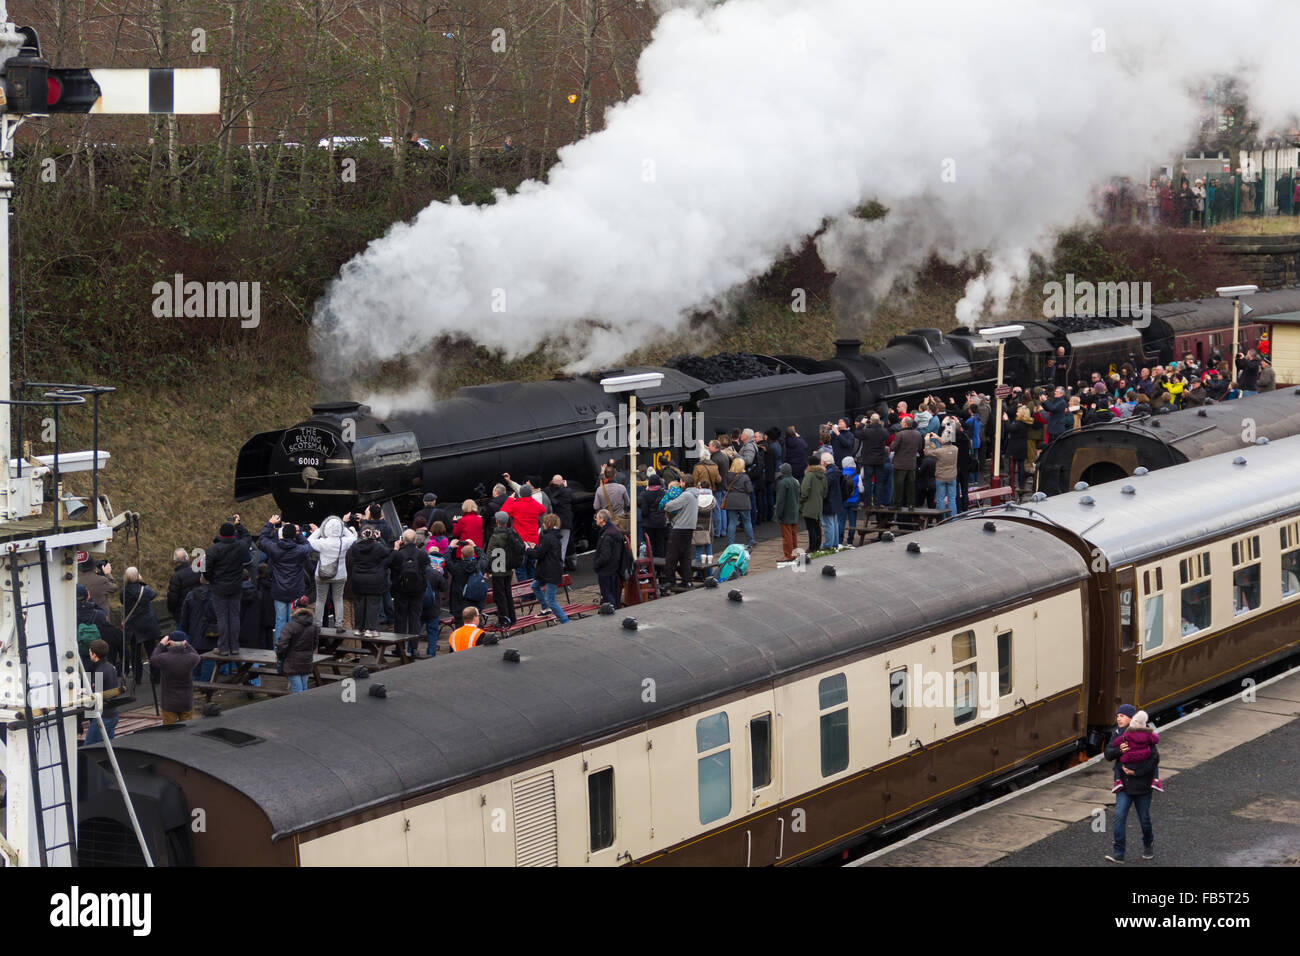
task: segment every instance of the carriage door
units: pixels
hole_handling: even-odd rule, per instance
[[[780,738],[780,717],[775,708],[774,693],[768,691],[745,699],[744,705],[750,709],[746,725],[748,815],[744,824],[746,832],[745,846],[746,866],[765,866],[777,862],[783,850],[783,841],[790,823],[780,817],[782,757]]]
[[[643,724],[631,733],[622,732],[616,738],[592,742],[583,746],[580,767],[582,779],[573,792],[580,793],[584,809],[583,855],[577,858],[589,866],[618,866],[634,862],[650,853],[651,835],[651,792],[646,729]]]
[[[1130,567],[1122,570],[1116,575],[1116,607],[1114,619],[1117,623],[1118,641],[1115,671],[1114,701],[1105,701],[1107,712],[1112,711],[1119,702],[1131,702],[1134,698],[1138,663],[1137,638],[1137,597],[1134,568]]]

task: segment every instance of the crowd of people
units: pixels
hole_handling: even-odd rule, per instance
[[[210,681],[219,657],[236,657],[243,648],[273,649],[292,692],[303,690],[316,650],[337,651],[347,633],[373,637],[379,629],[426,638],[424,655],[412,638],[410,656],[435,656],[440,623],[451,618],[453,651],[476,645],[490,623],[506,630],[518,622],[514,586],[530,581],[542,616],[568,622],[556,591],[574,565],[575,498],[563,476],[520,484],[504,473],[487,500],[466,499],[454,513],[429,492],[407,527],[391,527],[378,505],[301,528],[273,514],[254,535],[235,514],[222,523],[200,560],[178,547],[164,601],[175,628],[164,637],[153,604],[161,595],[129,567],[119,589],[110,564],[88,560],[79,567],[77,621],[83,664],[107,692],[118,688],[122,672],[141,682],[147,660],[153,681],[163,680],[163,720],[186,720],[193,713],[193,681]],[[803,531],[807,554],[848,546],[872,509],[932,508],[953,516],[969,508],[971,488],[991,471],[996,422],[991,397],[970,390],[962,397],[925,396],[914,409],[905,402],[850,421],[826,422],[808,439],[796,427],[738,428],[699,445],[679,466],[641,467],[633,479],[612,460],[601,468],[594,491],[594,567],[602,601],[617,609],[636,556],[655,558],[662,585],[690,589],[739,538],[752,550],[757,526],[773,521],[780,529],[784,559],[794,561]],[[1044,385],[1013,389],[1003,406],[999,470],[1019,489],[1031,483],[1039,453],[1069,430],[1098,422],[1153,415],[1273,389],[1267,334],[1252,348],[1236,354],[1233,366],[1216,353],[1204,365],[1190,355],[1164,365],[1123,367],[1070,383],[1069,361],[1062,348],[1047,362]],[[648,545],[632,546],[627,534],[633,509]],[[112,597],[121,603],[120,626],[108,622]]]
[[[754,547],[754,527],[773,520],[781,529],[784,560],[793,560],[804,531],[806,553],[848,546],[859,526],[866,527],[865,508],[930,508],[956,515],[970,507],[970,489],[991,472],[996,430],[991,396],[971,391],[962,397],[925,396],[915,409],[900,401],[892,409],[820,426],[814,445],[794,428],[738,429],[699,446],[692,469],[647,470],[637,481],[638,524],[645,529],[655,556],[663,559],[666,581],[691,587],[692,561],[706,566],[743,531],[746,547]],[[1014,387],[1003,407],[999,471],[1020,489],[1030,485],[1038,456],[1047,445],[1069,430],[1104,421],[1161,414],[1274,389],[1266,332],[1254,348],[1238,353],[1232,366],[1216,352],[1206,364],[1189,355],[1165,365],[1127,364],[1107,374],[1092,371],[1086,380],[1070,381],[1070,364],[1063,347],[1046,363],[1046,384],[1031,388]],[[632,500],[620,473],[608,466],[605,497],[618,521]]]
[[[1270,206],[1275,206],[1280,215],[1300,215],[1300,178],[1285,170],[1272,182],[1271,196],[1257,173],[1244,172],[1239,168],[1234,175],[1226,169],[1220,174],[1193,178],[1183,169],[1177,181],[1164,174],[1150,180],[1145,187],[1124,177],[1102,185],[1096,193],[1096,208],[1099,218],[1106,223],[1120,225],[1160,225],[1168,227],[1207,227],[1239,216],[1263,214]]]

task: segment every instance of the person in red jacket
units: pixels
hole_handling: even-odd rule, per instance
[[[510,516],[514,529],[521,537],[528,549],[534,549],[538,546],[540,520],[545,512],[545,507],[533,498],[534,490],[530,483],[526,483],[521,486],[517,495],[506,501],[500,510]],[[521,582],[531,581],[535,570],[535,559],[529,556],[526,550],[523,564],[516,571],[517,580]]]
[[[482,516],[478,512],[477,503],[472,499],[466,499],[462,504],[462,515],[455,520],[452,531],[452,538],[472,541],[479,549],[483,549],[485,545]]]

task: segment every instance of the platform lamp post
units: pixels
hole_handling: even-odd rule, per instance
[[[628,393],[629,399],[629,534],[634,563],[639,555],[639,544],[637,536],[636,503],[636,475],[638,442],[636,413],[637,390],[658,388],[662,383],[664,376],[661,372],[646,372],[603,378],[600,383],[605,392],[611,394]],[[632,591],[636,587],[634,579],[630,584]]]
[[[1233,299],[1233,340],[1232,361],[1233,375],[1235,379],[1236,365],[1236,359],[1239,352],[1239,325],[1241,317],[1249,314],[1254,310],[1247,304],[1243,305],[1240,300],[1240,296],[1253,294],[1259,291],[1256,285],[1241,285],[1239,286],[1216,287],[1216,293],[1220,297]]]
[[[995,389],[996,407],[994,416],[995,426],[995,437],[993,451],[993,468],[991,487],[1001,488],[1000,471],[1003,401],[1010,393],[1010,388],[1004,384],[1004,361],[1006,340],[1020,335],[1024,330],[1024,325],[1007,325],[980,329],[979,334],[988,342],[996,341],[998,348],[997,385]]]

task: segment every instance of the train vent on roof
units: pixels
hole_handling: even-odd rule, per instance
[[[516,865],[521,867],[558,866],[558,840],[556,804],[553,771],[548,771],[540,775],[512,782],[516,851]]]

